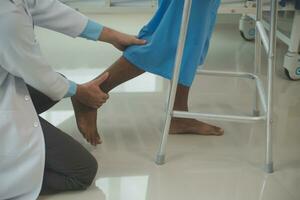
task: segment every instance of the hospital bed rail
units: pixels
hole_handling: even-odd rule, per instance
[[[277,37],[284,43],[288,46],[287,52],[284,56],[283,66],[285,73],[290,80],[300,80],[300,33],[299,35],[300,29],[300,0],[279,0],[278,3],[278,11],[280,11],[283,16],[288,16],[286,15],[292,12],[294,14],[292,18],[287,18],[281,17],[280,20],[287,19],[292,20],[291,28],[289,28],[289,34],[282,30],[277,29]],[[251,41],[255,39],[255,25],[256,27],[255,21],[256,15],[253,11],[253,7],[256,7],[256,3],[252,2],[246,6],[249,10],[243,14],[240,20],[239,27],[240,32],[242,37],[247,41]],[[270,3],[268,0],[264,0],[262,6],[262,11],[268,11],[270,7]],[[270,30],[268,18],[264,17],[261,21],[268,31]]]

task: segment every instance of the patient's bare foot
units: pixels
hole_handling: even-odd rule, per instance
[[[75,97],[71,98],[75,115],[76,119],[76,122],[79,130],[85,139],[91,144],[95,146],[102,143],[102,142],[97,129],[97,110],[86,106],[78,101]]]
[[[171,122],[170,131],[169,133],[172,134],[188,134],[207,135],[212,135],[219,136],[224,134],[224,130],[221,128],[193,119],[179,118],[173,118]]]

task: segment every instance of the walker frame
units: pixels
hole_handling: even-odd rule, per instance
[[[277,15],[278,9],[277,0],[271,0],[271,18],[269,36],[268,36],[262,20],[262,13],[263,9],[262,0],[257,0],[256,15],[256,27],[255,50],[255,58],[254,71],[253,73],[241,72],[215,71],[199,70],[198,73],[203,75],[227,77],[237,77],[251,79],[255,80],[256,86],[254,103],[253,116],[230,115],[226,115],[207,113],[202,113],[178,111],[174,110],[174,104],[178,82],[187,33],[189,19],[191,10],[192,0],[185,0],[180,32],[173,75],[170,86],[168,100],[165,122],[160,145],[156,160],[156,164],[161,165],[165,163],[166,149],[170,126],[172,117],[183,118],[191,118],[217,120],[239,122],[257,122],[264,121],[266,124],[266,145],[264,170],[268,173],[272,173],[274,171],[273,166],[273,144],[273,132],[272,128],[273,122],[273,84],[276,56],[276,43],[277,21]],[[268,57],[267,93],[265,93],[261,79],[259,78],[259,74],[261,66],[261,51],[263,45]]]

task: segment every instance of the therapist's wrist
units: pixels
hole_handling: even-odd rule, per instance
[[[104,42],[110,43],[111,44],[115,43],[117,39],[116,32],[116,31],[107,27],[104,27],[100,35],[98,40]]]
[[[64,97],[65,98],[74,96],[76,94],[78,85],[74,82],[70,80],[68,80],[69,82],[69,87],[67,92]]]

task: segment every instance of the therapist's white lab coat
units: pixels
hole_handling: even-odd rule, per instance
[[[55,72],[44,60],[40,50],[39,45],[34,36],[33,25],[35,25],[54,30],[68,35],[74,37],[78,36],[84,29],[87,23],[88,19],[79,13],[55,0],[0,0],[0,200],[9,199],[32,200],[37,198],[41,188],[42,182],[45,158],[45,145],[42,130],[36,112],[32,103],[27,89],[25,83],[29,84],[54,100],[59,100],[66,94],[69,84],[65,78]]]

